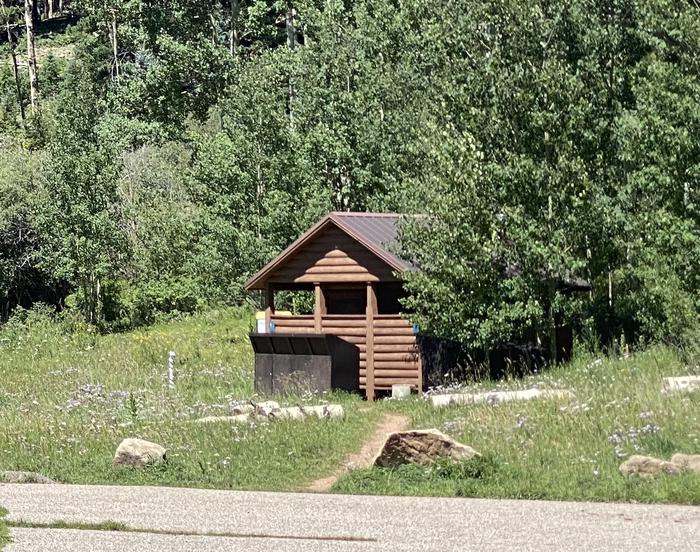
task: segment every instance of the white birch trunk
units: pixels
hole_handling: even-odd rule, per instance
[[[230,52],[233,56],[237,50],[240,43],[240,39],[238,29],[238,19],[240,11],[241,0],[231,0],[231,15],[230,38]]]
[[[25,113],[22,99],[21,86],[15,50],[14,38],[11,29],[9,14],[6,20],[6,29],[8,44],[10,52],[11,62],[16,89],[16,94],[22,122],[25,122]],[[0,5],[4,10],[6,8],[5,1],[1,0]]]
[[[25,0],[24,7],[25,25],[26,29],[27,49],[30,95],[30,104],[33,113],[37,113],[39,109],[39,89],[36,58],[34,25],[33,16],[34,6],[35,0]]]
[[[114,11],[111,23],[110,33],[112,45],[113,53],[113,78],[118,81],[119,79],[119,70],[118,47],[118,43],[117,20],[116,11]]]

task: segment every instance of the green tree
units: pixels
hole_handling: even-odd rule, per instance
[[[87,321],[91,323],[102,322],[105,283],[116,276],[124,265],[126,255],[125,242],[116,220],[116,177],[118,166],[113,152],[98,131],[98,122],[104,105],[99,99],[91,79],[92,73],[78,63],[72,69],[57,104],[55,127],[48,146],[49,156],[44,175],[42,208],[38,216],[38,225],[46,239],[41,253],[43,266],[55,277],[68,280],[78,288],[81,308]]]

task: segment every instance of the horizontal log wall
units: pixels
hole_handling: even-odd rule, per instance
[[[311,283],[360,283],[384,281],[393,282],[397,280],[390,267],[383,261],[338,228],[333,227],[316,238],[278,269],[270,279],[270,283],[280,282]]]
[[[389,390],[393,384],[401,383],[410,384],[419,390],[421,386],[421,378],[419,357],[416,346],[416,340],[411,323],[397,315],[377,315],[374,319],[374,361],[375,389]],[[360,352],[360,385],[363,390],[366,385],[366,323],[364,315],[323,315],[322,320],[322,332],[334,335],[357,346]],[[276,326],[276,332],[285,333],[314,333],[314,316],[306,316],[273,316],[272,320]]]
[[[397,315],[377,315],[374,320],[374,372],[376,389],[390,389],[392,385],[401,383],[410,384],[419,389],[421,388],[421,380],[419,356],[416,345],[416,340],[411,323]],[[366,382],[365,374],[362,369],[365,358],[366,352],[360,349],[360,386],[364,386]]]
[[[271,320],[275,325],[275,332],[280,333],[314,333],[314,318],[312,315],[304,316],[286,316],[272,315]]]

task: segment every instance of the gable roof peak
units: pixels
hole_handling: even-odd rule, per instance
[[[248,280],[245,285],[245,289],[258,289],[269,276],[273,272],[282,265],[300,249],[312,240],[331,223],[358,242],[396,271],[402,272],[412,267],[390,250],[397,241],[398,223],[401,215],[394,213],[350,212],[333,211],[329,213],[303,234],[269,263]]]

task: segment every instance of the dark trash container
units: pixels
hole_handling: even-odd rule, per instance
[[[321,334],[296,334],[274,333],[270,334],[252,333],[250,338],[255,354],[255,392],[262,394],[273,394],[296,393],[307,391],[325,391],[336,389],[351,391],[359,391],[359,348],[333,335]]]

